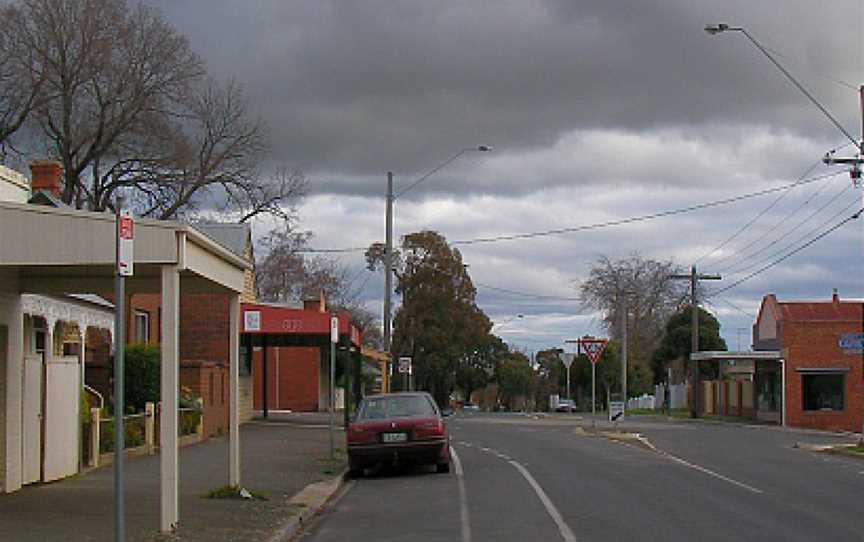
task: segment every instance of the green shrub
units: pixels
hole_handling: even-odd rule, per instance
[[[160,349],[156,346],[140,343],[126,346],[125,352],[124,375],[124,401],[128,411],[133,412],[144,412],[146,402],[158,403],[160,396]]]

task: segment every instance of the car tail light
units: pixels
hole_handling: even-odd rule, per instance
[[[353,425],[349,425],[349,429],[347,433],[347,439],[348,443],[374,440],[375,436],[374,432],[360,425]]]
[[[414,431],[416,439],[427,438],[444,437],[445,428],[443,422],[439,420],[422,423],[416,426]]]

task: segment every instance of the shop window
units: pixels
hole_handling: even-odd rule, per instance
[[[802,374],[802,388],[803,410],[808,411],[824,411],[828,410],[839,411],[844,409],[844,393],[845,383],[844,374],[833,374],[829,373],[821,374]]]
[[[142,343],[149,343],[150,331],[149,313],[142,311],[135,311],[134,319],[135,325],[135,341]]]

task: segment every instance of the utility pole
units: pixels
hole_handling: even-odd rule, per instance
[[[699,280],[721,280],[721,275],[710,275],[698,274],[695,265],[692,265],[689,275],[679,274],[673,274],[668,278],[679,280],[689,280],[691,293],[691,354],[699,353],[699,325],[698,320],[699,314],[697,292]],[[691,418],[697,418],[700,416],[701,398],[699,367],[698,361],[693,361],[691,357],[691,379],[692,399],[690,407],[691,413]]]
[[[385,266],[384,318],[383,342],[385,351],[390,355],[390,362],[391,379],[394,374],[394,370],[391,343],[391,301],[393,266],[393,260],[392,256],[393,248],[393,203],[394,199],[393,186],[393,173],[388,171],[387,176],[386,207],[386,232],[384,262]]]
[[[628,357],[628,308],[626,296],[621,295],[620,300],[622,345],[621,346],[621,367],[622,373],[621,377],[622,399],[624,406],[626,412],[627,396],[627,379]]]
[[[833,153],[829,153],[824,157],[823,162],[828,165],[840,164],[850,166],[850,175],[854,188],[862,188],[862,165],[864,165],[864,85],[859,86],[859,96],[861,112],[861,138],[857,144],[857,153],[854,157],[838,158],[834,157]],[[864,413],[862,413],[862,425],[861,436],[859,440],[859,445],[864,447]],[[862,310],[861,332],[864,333],[864,306]],[[862,209],[864,209],[864,189],[862,189]],[[864,364],[864,348],[862,348],[862,364]]]

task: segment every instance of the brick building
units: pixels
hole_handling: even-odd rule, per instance
[[[202,398],[205,436],[227,433],[229,409],[228,391],[229,375],[229,296],[209,293],[185,293],[180,296],[179,350],[180,354],[180,384]],[[160,344],[161,303],[159,294],[134,294],[129,297],[127,304],[127,337],[129,343],[141,342],[151,344]],[[250,227],[244,224],[199,223],[195,227],[222,246],[254,265],[254,258]],[[249,364],[240,362],[240,421],[249,421],[252,417],[252,382]],[[255,290],[254,267],[246,271],[242,302],[254,302],[256,298]],[[99,367],[94,365],[93,370],[98,371]]]
[[[864,405],[864,375],[862,369],[861,335],[864,324],[864,303],[857,301],[841,301],[836,291],[829,301],[778,301],[773,293],[763,298],[757,320],[753,327],[754,347],[755,351],[778,351],[783,360],[782,381],[786,425],[808,428],[832,430],[861,431]]]
[[[244,351],[253,351],[251,372],[254,383],[254,409],[265,410],[322,411],[328,408],[330,332],[330,315],[323,294],[317,299],[305,301],[302,308],[294,308],[282,305],[257,303],[242,303],[241,333]],[[361,335],[358,327],[352,323],[348,312],[339,312],[339,338],[337,357],[352,375],[359,375],[362,369],[360,351]],[[360,378],[352,378],[353,389],[350,393],[353,398],[359,397]]]

